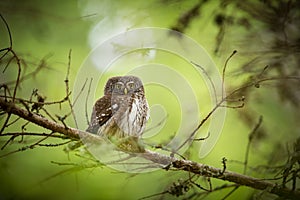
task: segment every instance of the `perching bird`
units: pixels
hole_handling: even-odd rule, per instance
[[[132,76],[116,76],[118,77],[113,77],[108,80],[104,89],[104,96],[97,100],[93,108],[91,119],[88,129],[85,131],[109,138],[120,139],[129,137],[138,139],[142,134],[145,128],[147,121],[149,117],[149,109],[148,104],[146,99],[143,85],[141,81],[138,77]]]

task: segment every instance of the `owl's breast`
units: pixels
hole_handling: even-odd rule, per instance
[[[121,108],[120,110],[121,114],[120,112],[117,116],[119,115],[119,117],[115,119],[118,126],[123,136],[133,136],[137,137],[141,136],[145,128],[147,120],[148,120],[148,105],[146,99],[142,98],[134,98],[130,106],[126,106],[126,109],[123,110],[123,113]]]
[[[126,98],[122,97],[118,97],[117,101],[112,101],[116,103],[111,104],[112,112],[112,117],[104,124],[99,128],[98,133],[100,135],[111,137],[111,136],[124,137],[132,136],[133,137],[140,137],[144,131],[147,121],[149,117],[149,111],[148,104],[144,96],[135,96],[131,97],[127,96]]]

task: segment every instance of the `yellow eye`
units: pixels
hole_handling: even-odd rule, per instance
[[[122,84],[117,83],[115,86],[116,91],[117,90],[120,90],[122,88]]]
[[[127,82],[127,88],[129,89],[133,89],[134,87],[134,83],[133,82],[129,82],[128,84]]]

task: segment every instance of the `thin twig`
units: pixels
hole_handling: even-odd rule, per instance
[[[44,137],[45,136],[55,138],[65,139],[69,139],[70,137],[63,135],[58,135],[45,133],[31,132],[10,132],[0,135],[0,137],[13,136],[40,136]]]
[[[229,61],[237,52],[235,49],[230,56],[226,59],[222,72],[222,99],[224,98],[225,86],[225,74],[227,66],[227,65]]]
[[[248,142],[245,154],[244,166],[244,170],[243,173],[246,174],[247,170],[248,161],[250,149],[251,144],[256,133],[262,122],[263,118],[264,117],[260,116],[258,122],[255,126],[250,133],[248,137]]]
[[[39,143],[47,139],[49,137],[48,135],[46,136],[34,143],[28,146],[25,146],[13,151],[12,151],[0,156],[0,158],[6,157],[7,156],[18,152],[27,150],[28,149],[32,149],[37,145],[39,145]],[[7,144],[7,143],[1,148],[2,150]],[[13,137],[9,140],[13,140],[14,136]],[[53,133],[54,132],[50,133],[53,134]]]
[[[0,130],[0,135],[2,135],[4,130],[5,130],[6,127],[7,129],[7,125],[11,116],[11,113],[7,113],[7,116]]]
[[[62,146],[67,144],[73,141],[71,140],[68,141],[60,143],[52,144],[38,144],[38,146],[49,147],[53,147]]]
[[[216,89],[214,84],[211,78],[208,73],[202,66],[197,64],[192,61],[191,62],[191,63],[201,69],[205,75],[208,79],[212,88],[213,88],[213,89],[215,100],[216,105],[218,101],[217,96]]]
[[[7,48],[7,51],[11,52],[17,63],[18,69],[17,77],[15,81],[15,86],[13,91],[12,100],[14,103],[16,95],[18,86],[19,84],[21,72],[21,67],[20,60],[16,54],[12,49],[13,42],[12,41],[12,35],[8,24],[4,17],[0,14],[0,18],[1,18],[5,25],[9,36],[10,46],[11,47]],[[12,114],[8,113],[7,117],[0,131],[0,136],[4,130],[6,126],[9,121],[11,115]]]
[[[224,97],[224,92],[225,88],[224,83],[225,75],[227,64],[230,59],[237,51],[235,50],[227,59],[224,65],[222,75],[222,99],[218,102],[216,104],[208,114],[203,118],[199,124],[185,141],[180,145],[179,146],[175,151],[178,151],[180,149],[190,141],[193,141],[192,137],[193,138],[197,132],[202,126],[210,117],[218,108],[222,106],[222,105],[226,100],[226,99],[230,97],[231,95]]]
[[[69,52],[68,59],[67,71],[65,80],[66,90],[66,96],[70,93],[69,86],[69,76],[71,64],[71,55],[72,51],[70,48]],[[69,97],[68,96],[67,100],[69,104],[72,116],[73,116],[73,119],[75,123],[76,128],[78,129],[78,125],[74,111],[72,102],[71,101]]]
[[[93,79],[92,77],[90,80],[90,81],[86,97],[85,104],[85,115],[87,123],[88,126],[90,124],[88,114],[88,108],[87,110],[88,105],[88,101],[90,93],[92,83]]]
[[[240,186],[235,186],[231,191],[222,198],[222,200],[225,200],[226,199],[236,191]]]
[[[11,49],[13,45],[11,32],[8,24],[4,17],[3,17],[1,13],[0,16],[5,25],[8,32],[9,38],[9,45]]]
[[[73,102],[73,106],[76,104],[81,94],[83,93],[84,89],[86,86],[88,79],[86,79],[85,82],[84,82],[82,87],[78,94],[75,98]]]
[[[192,139],[195,135],[197,132],[202,126],[210,117],[220,106],[225,100],[226,99],[222,99],[219,103],[215,105],[211,111],[207,114],[205,118],[201,120],[201,121],[198,125],[186,140],[180,145],[179,145],[175,151],[178,151],[180,149],[190,141],[194,140]]]
[[[66,102],[68,97],[69,97],[71,93],[70,92],[67,96],[60,100],[56,101],[42,102],[34,101],[30,99],[29,100],[21,98],[15,98],[15,103],[16,101],[21,102],[25,102],[27,103],[41,105],[41,106],[43,105],[47,105],[60,104]],[[0,95],[0,98],[3,98],[12,99],[12,97],[4,95]]]

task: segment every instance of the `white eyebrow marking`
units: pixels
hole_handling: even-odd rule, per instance
[[[112,107],[114,109],[115,109],[119,106],[117,104],[113,104]]]

